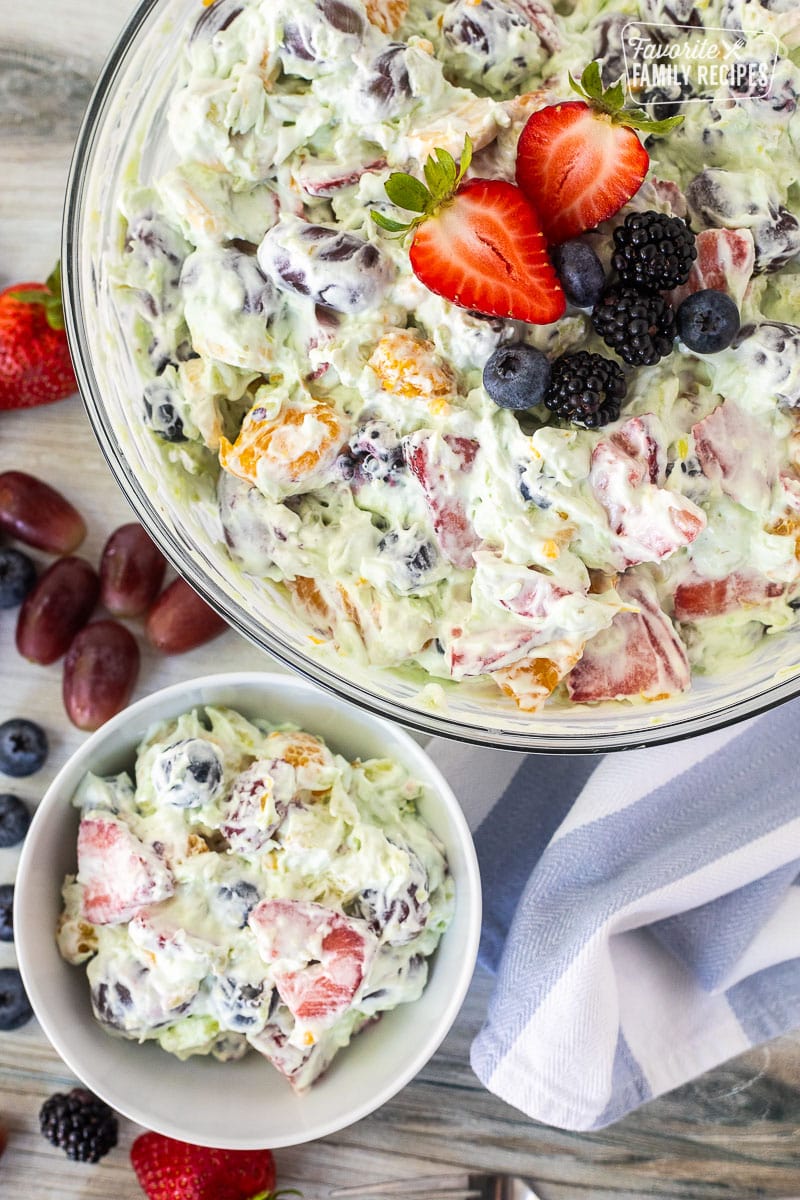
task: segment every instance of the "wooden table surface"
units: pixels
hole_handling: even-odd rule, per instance
[[[276,1154],[282,1185],[302,1187],[307,1200],[323,1200],[331,1187],[463,1169],[495,1169],[529,1174],[544,1200],[649,1196],[737,1200],[800,1195],[800,1033],[753,1051],[597,1134],[577,1135],[536,1125],[483,1089],[469,1068],[469,1042],[481,1024],[492,981],[478,972],[460,1018],[443,1047],[417,1079],[377,1113],[335,1136]],[[131,0],[4,0],[0,30],[0,284],[45,277],[58,254],[61,207],[71,147],[97,70],[132,6]],[[50,1093],[72,1085],[69,1074],[33,1022],[15,1034],[0,1033],[0,1122],[10,1130],[9,1147],[0,1164],[0,1198],[26,1200],[28,1196],[133,1200],[141,1194],[128,1164],[127,1149],[138,1128],[123,1120],[119,1147],[96,1167],[73,1164],[38,1135],[37,1112]],[[99,453],[77,397],[50,408],[0,415],[0,470],[21,466],[47,478],[73,499],[86,515],[90,532],[82,552],[96,558],[109,531],[131,516]],[[26,714],[46,726],[53,747],[45,769],[14,787],[34,805],[54,773],[85,736],[71,727],[62,713],[60,666],[41,668],[22,662],[13,646],[14,613],[0,613],[1,719]],[[214,669],[274,665],[232,632],[204,648],[172,660],[145,654],[137,694]],[[0,882],[13,881],[18,851],[0,849]],[[13,946],[0,944],[0,967],[14,964]]]

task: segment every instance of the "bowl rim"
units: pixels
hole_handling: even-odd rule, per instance
[[[116,1081],[74,1052],[67,1026],[56,1017],[57,1001],[48,999],[46,981],[29,952],[25,930],[37,922],[38,907],[28,895],[37,854],[38,834],[61,804],[68,813],[76,779],[88,770],[97,752],[113,742],[118,732],[173,699],[175,716],[189,704],[177,702],[188,693],[202,689],[211,693],[234,687],[252,687],[274,694],[288,686],[336,709],[351,707],[297,676],[257,671],[217,672],[179,682],[149,693],[101,726],[62,765],[36,808],[21,851],[14,897],[14,916],[19,970],[35,1016],[45,1036],[73,1074],[116,1111],[145,1128],[195,1144],[230,1149],[259,1149],[265,1142],[251,1137],[199,1138],[177,1125],[159,1121],[155,1128],[144,1104],[116,1093]],[[358,715],[380,735],[385,728],[402,746],[403,761],[412,774],[419,763],[446,816],[461,851],[464,866],[459,880],[459,908],[464,914],[464,937],[453,976],[448,977],[447,1001],[416,1050],[409,1054],[406,1068],[346,1114],[303,1128],[298,1136],[279,1136],[268,1139],[271,1148],[297,1145],[332,1134],[359,1121],[391,1099],[423,1069],[451,1029],[462,1006],[475,969],[482,924],[481,880],[474,842],[458,798],[439,768],[407,731],[369,712]],[[201,707],[215,703],[210,697],[189,706]],[[59,964],[70,967],[55,948],[55,936],[52,944]],[[95,1022],[86,998],[86,1019]],[[134,1043],[129,1039],[118,1039],[126,1050]],[[107,1036],[97,1023],[97,1032]]]
[[[625,716],[623,729],[559,732],[555,720],[537,725],[537,714],[530,714],[531,726],[523,730],[500,728],[448,712],[411,706],[401,700],[377,694],[348,674],[349,662],[342,658],[340,671],[305,654],[273,631],[268,631],[231,597],[221,598],[200,564],[191,563],[177,534],[166,524],[143,485],[130,468],[105,411],[83,313],[80,255],[87,185],[95,147],[118,75],[123,71],[140,30],[171,0],[142,0],[124,26],[101,71],[81,124],[70,166],[65,198],[62,234],[63,292],[66,330],[79,389],[91,427],[115,479],[135,513],[170,563],[222,618],[255,646],[273,656],[289,669],[345,701],[418,732],[480,746],[533,753],[600,754],[610,751],[646,748],[718,730],[764,712],[800,695],[800,664],[787,671],[774,672],[770,681],[754,684],[738,698],[710,698],[702,713],[659,717],[658,703],[617,704],[616,713]]]

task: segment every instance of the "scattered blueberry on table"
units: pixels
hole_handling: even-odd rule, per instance
[[[0,725],[0,771],[12,777],[25,777],[41,769],[46,759],[48,750],[47,736],[41,726],[27,718],[13,718]]]
[[[0,849],[16,845],[23,840],[30,824],[31,817],[27,808],[21,799],[12,793],[1,793],[0,798]]]

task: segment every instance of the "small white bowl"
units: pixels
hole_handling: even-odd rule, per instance
[[[351,1124],[378,1108],[413,1078],[434,1053],[457,1017],[475,966],[481,921],[480,877],[469,828],[452,790],[421,748],[407,733],[290,675],[234,673],[206,677],[172,686],[142,699],[95,732],[61,770],[40,803],[24,844],[15,890],[14,925],[19,964],[32,1007],[47,1037],[77,1078],[120,1113],[151,1129],[196,1144],[237,1149],[294,1145],[319,1138]],[[444,843],[456,887],[455,915],[433,958],[428,983],[420,1000],[394,1008],[339,1053],[328,1072],[301,1096],[257,1053],[230,1064],[197,1057],[181,1062],[152,1043],[139,1044],[107,1034],[93,1017],[84,967],[70,965],[60,957],[55,938],[64,875],[75,872],[78,812],[69,802],[86,771],[108,774],[131,768],[135,749],[149,725],[204,704],[225,704],[249,716],[292,722],[322,737],[347,758],[385,756],[397,759],[426,787],[421,813]]]

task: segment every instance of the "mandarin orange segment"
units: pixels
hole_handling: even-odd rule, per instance
[[[300,731],[288,733],[277,731],[269,735],[267,741],[267,751],[294,767],[305,766],[312,762],[316,764],[323,765],[325,761],[325,748],[319,739],[310,734]]]
[[[535,712],[539,710],[561,680],[575,664],[578,660],[582,651],[582,646],[580,651],[572,653],[557,661],[547,657],[527,657],[509,666],[490,673],[492,677],[504,693],[513,699],[522,712]]]
[[[323,402],[315,402],[309,407],[284,407],[275,418],[261,418],[257,407],[248,414],[234,443],[222,437],[220,441],[219,458],[224,469],[248,482],[256,483],[259,463],[266,464],[267,472],[292,482],[301,481],[333,460],[345,438],[344,430],[335,409]]]
[[[412,329],[396,329],[388,332],[378,342],[368,362],[380,381],[383,390],[400,397],[430,401],[442,400],[455,395],[457,389],[455,376],[450,366],[439,359],[434,345]]]
[[[285,580],[285,585],[297,602],[299,606],[314,626],[325,633],[332,633],[334,614],[313,578],[298,576],[293,580]]]
[[[366,13],[369,21],[385,34],[393,34],[399,28],[406,16],[409,5],[409,0],[365,0]]]

